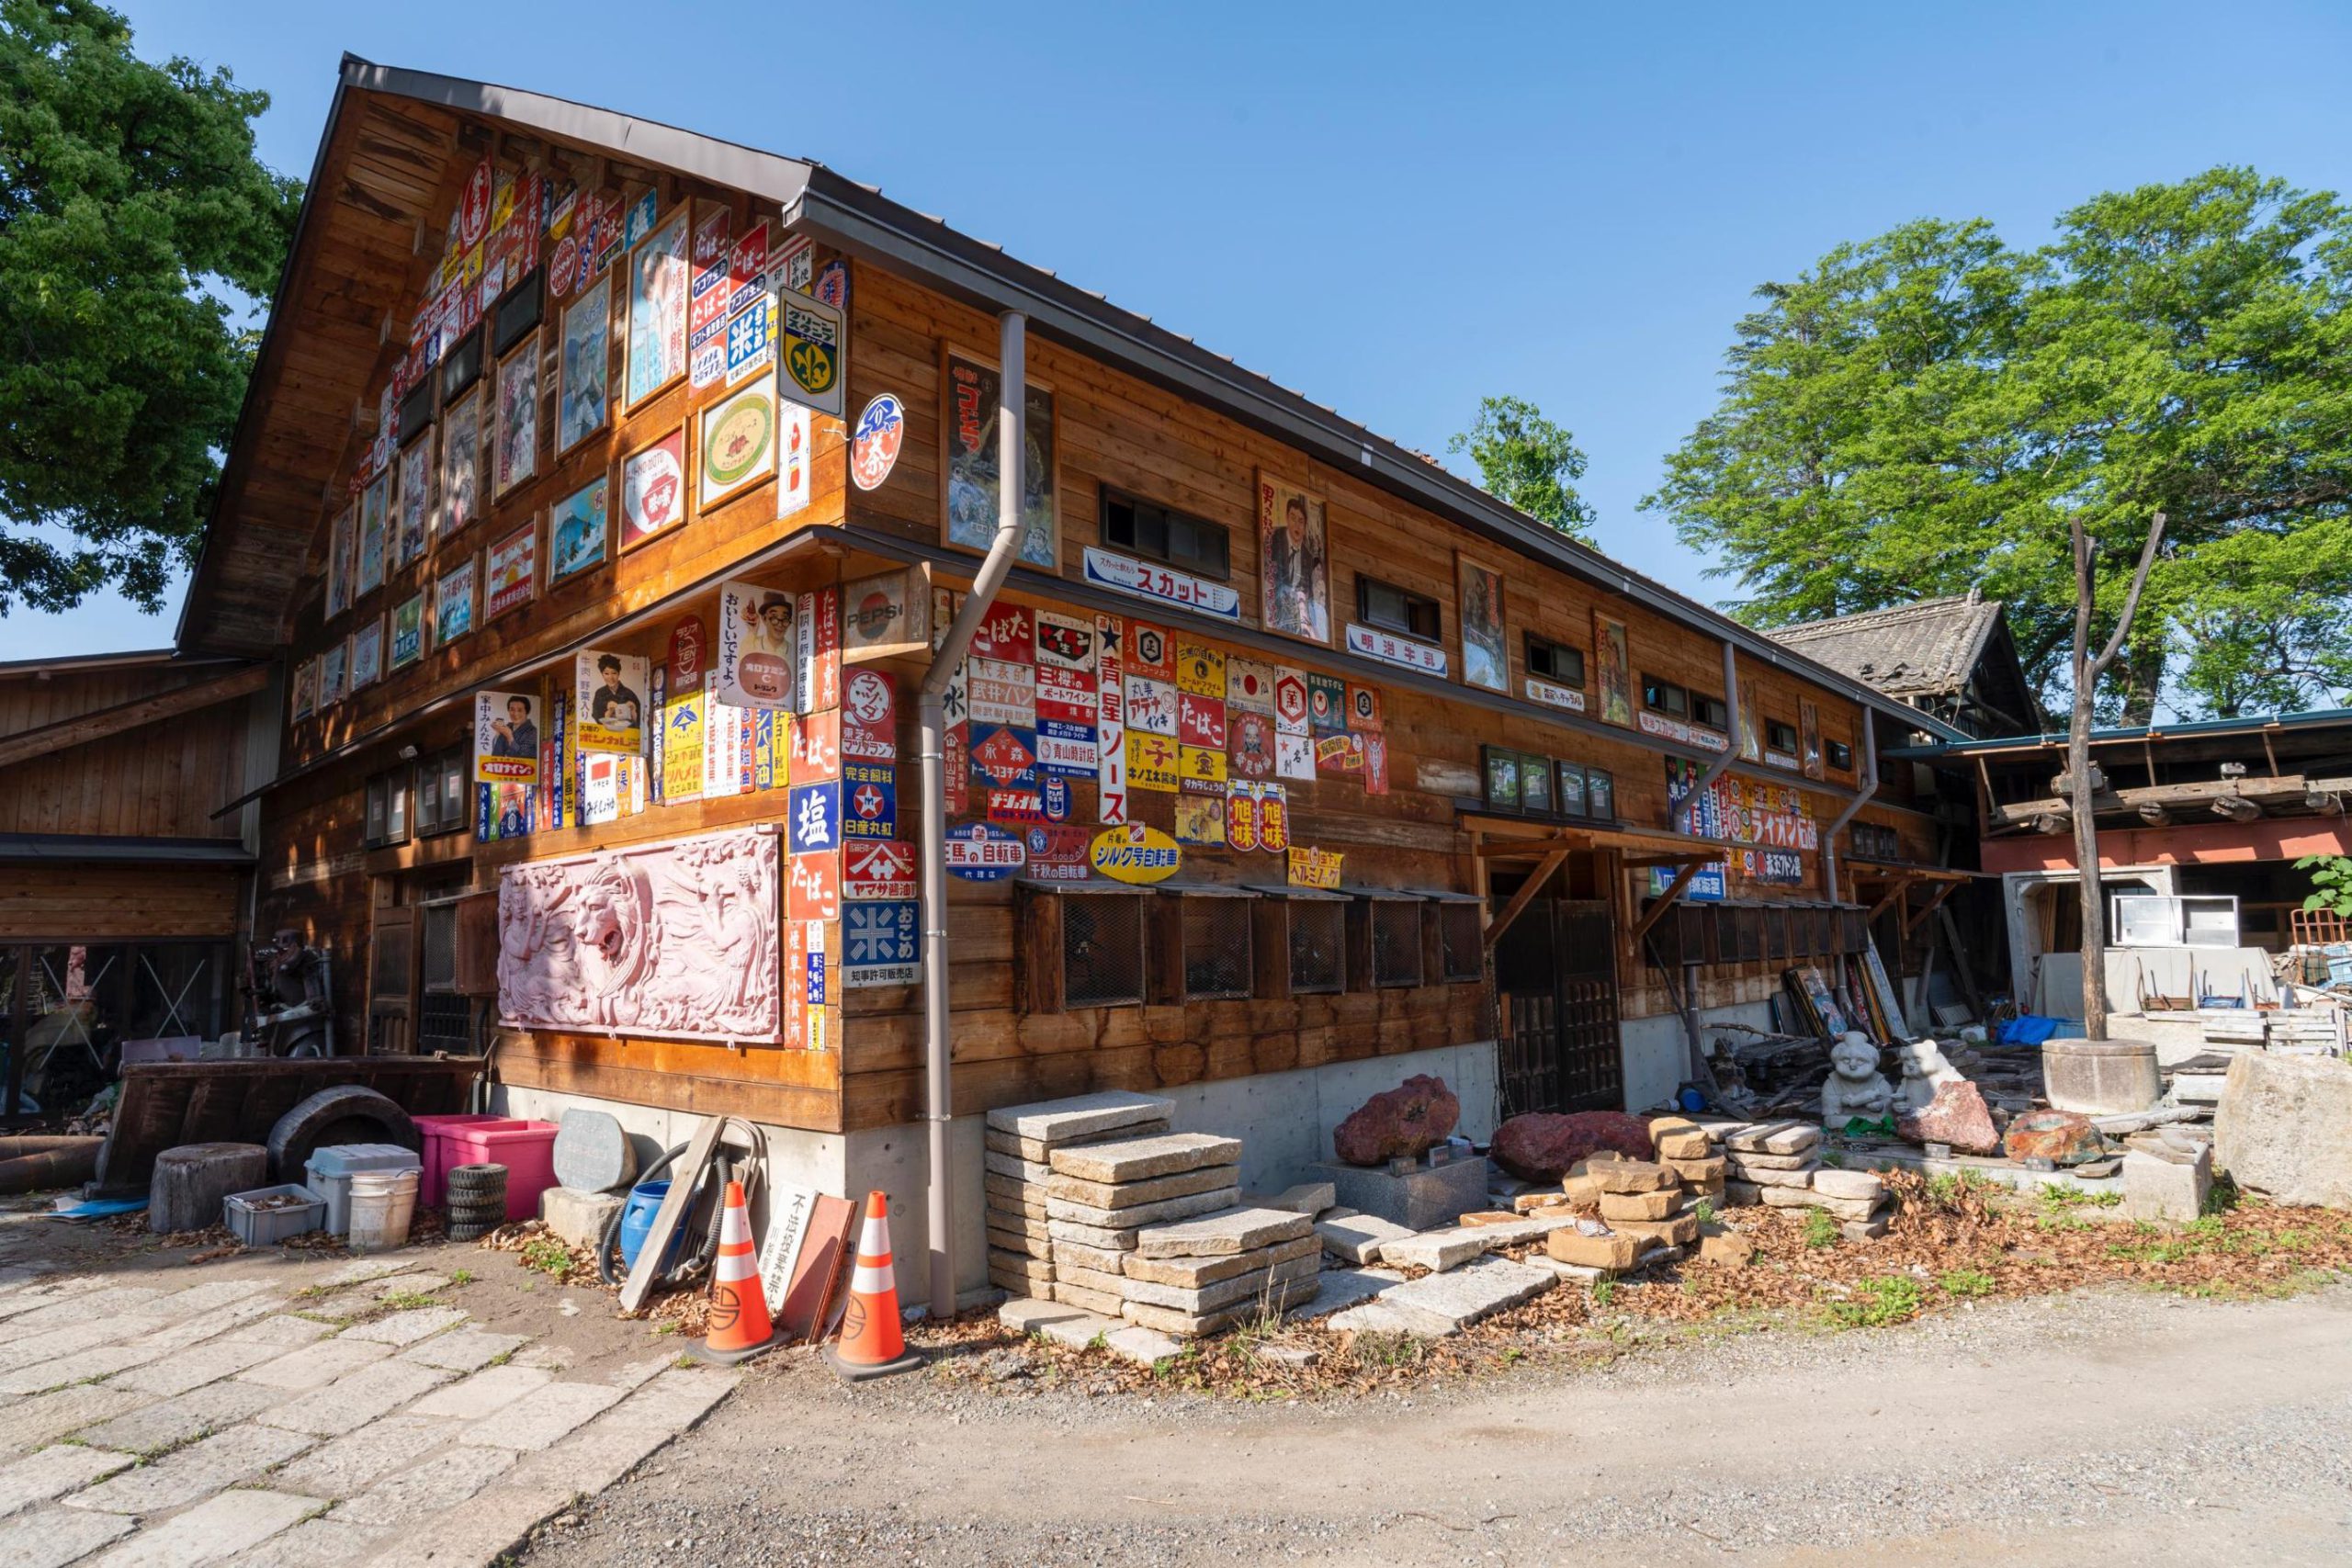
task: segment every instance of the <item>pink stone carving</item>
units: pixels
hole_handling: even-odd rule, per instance
[[[779,848],[774,830],[751,829],[658,843],[625,846],[563,860],[522,863],[503,868],[500,891],[499,1005],[502,1024],[514,1028],[772,1043],[780,1042]]]

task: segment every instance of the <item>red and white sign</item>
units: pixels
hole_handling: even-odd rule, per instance
[[[1177,736],[1184,745],[1221,750],[1227,743],[1227,725],[1226,705],[1222,700],[1179,693]]]
[[[972,749],[971,759],[973,766],[993,782],[1005,785],[1035,768],[1035,761],[1034,751],[1018,739],[1011,728],[997,728]]]
[[[918,897],[916,860],[912,845],[899,840],[851,840],[845,845],[842,855],[842,894],[851,900],[888,900]]]
[[[831,920],[839,919],[842,893],[840,858],[830,852],[795,854],[788,858],[787,888],[787,916],[794,920]]]
[[[862,761],[895,761],[897,753],[896,736],[895,682],[887,671],[861,667],[852,671],[844,684],[841,717],[840,744],[842,756]]]
[[[459,200],[457,215],[459,248],[469,248],[482,240],[489,230],[495,174],[492,161],[486,158],[477,164],[469,177]]]
[[[979,725],[1008,725],[1022,728],[1034,727],[1036,716],[1036,671],[1033,665],[976,655],[967,661],[967,694],[971,721]]]
[[[681,618],[673,626],[668,644],[667,664],[672,689],[679,689],[700,682],[702,669],[703,630],[698,617],[688,615]]]
[[[990,788],[987,793],[985,809],[986,818],[992,822],[1020,824],[1041,824],[1047,821],[1039,792],[1032,789],[1008,788]]]
[[[1091,877],[1091,850],[1094,829],[1075,825],[1037,825],[1024,831],[1028,853],[1027,872],[1031,876],[1044,880],[1086,881]]]
[[[841,713],[837,709],[792,716],[789,780],[795,785],[830,782],[841,777]]]
[[[1275,770],[1276,730],[1272,720],[1264,714],[1247,711],[1232,715],[1229,726],[1229,759],[1232,776],[1245,780],[1262,780],[1272,777]]]
[[[1035,664],[1034,625],[1027,610],[1018,605],[994,604],[976,629],[969,651],[974,658],[1023,664]]]
[[[1095,675],[1072,669],[1043,664],[1035,667],[1035,708],[1036,718],[1091,725],[1098,720],[1098,704]]]
[[[1275,673],[1273,666],[1265,662],[1236,656],[1228,659],[1227,700],[1232,707],[1269,714],[1275,713]]]
[[[1306,681],[1303,671],[1290,667],[1277,667],[1275,680],[1274,711],[1278,728],[1283,733],[1305,735],[1309,733],[1309,705]]]
[[[1095,668],[1095,627],[1092,622],[1041,610],[1035,617],[1035,642],[1036,662],[1041,666],[1056,666],[1073,671],[1092,671]]]
[[[907,426],[903,405],[894,394],[883,393],[871,400],[858,418],[850,446],[849,468],[854,482],[862,491],[875,491],[888,479],[900,452]]]

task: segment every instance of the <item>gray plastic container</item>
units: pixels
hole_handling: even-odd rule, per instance
[[[362,1144],[320,1147],[304,1166],[310,1190],[323,1199],[326,1205],[325,1229],[336,1235],[348,1235],[350,1228],[350,1177],[357,1171],[422,1170],[422,1159],[416,1152],[390,1144]]]
[[[228,1196],[224,1200],[223,1224],[248,1247],[267,1247],[322,1228],[327,1210],[324,1201],[306,1187],[287,1183]],[[260,1207],[264,1201],[285,1195],[299,1197],[302,1201],[299,1206]]]

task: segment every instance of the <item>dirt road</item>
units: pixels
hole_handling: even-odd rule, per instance
[[[536,1563],[1145,1563],[1498,1562],[2034,1564],[2102,1557],[2138,1563],[2340,1563],[2352,1558],[2352,1287],[2287,1301],[2222,1304],[2120,1291],[1991,1305],[1892,1330],[1823,1336],[1785,1329],[1639,1347],[1607,1367],[1538,1369],[1427,1393],[1263,1406],[1198,1397],[1090,1397],[1080,1387],[954,1380],[938,1371],[852,1391],[804,1361],[773,1369],[640,1472],[541,1535],[523,1560]]]

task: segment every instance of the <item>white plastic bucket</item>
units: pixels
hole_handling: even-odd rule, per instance
[[[350,1177],[348,1246],[356,1252],[397,1248],[406,1244],[413,1214],[421,1173],[413,1168],[401,1171],[359,1171]]]

